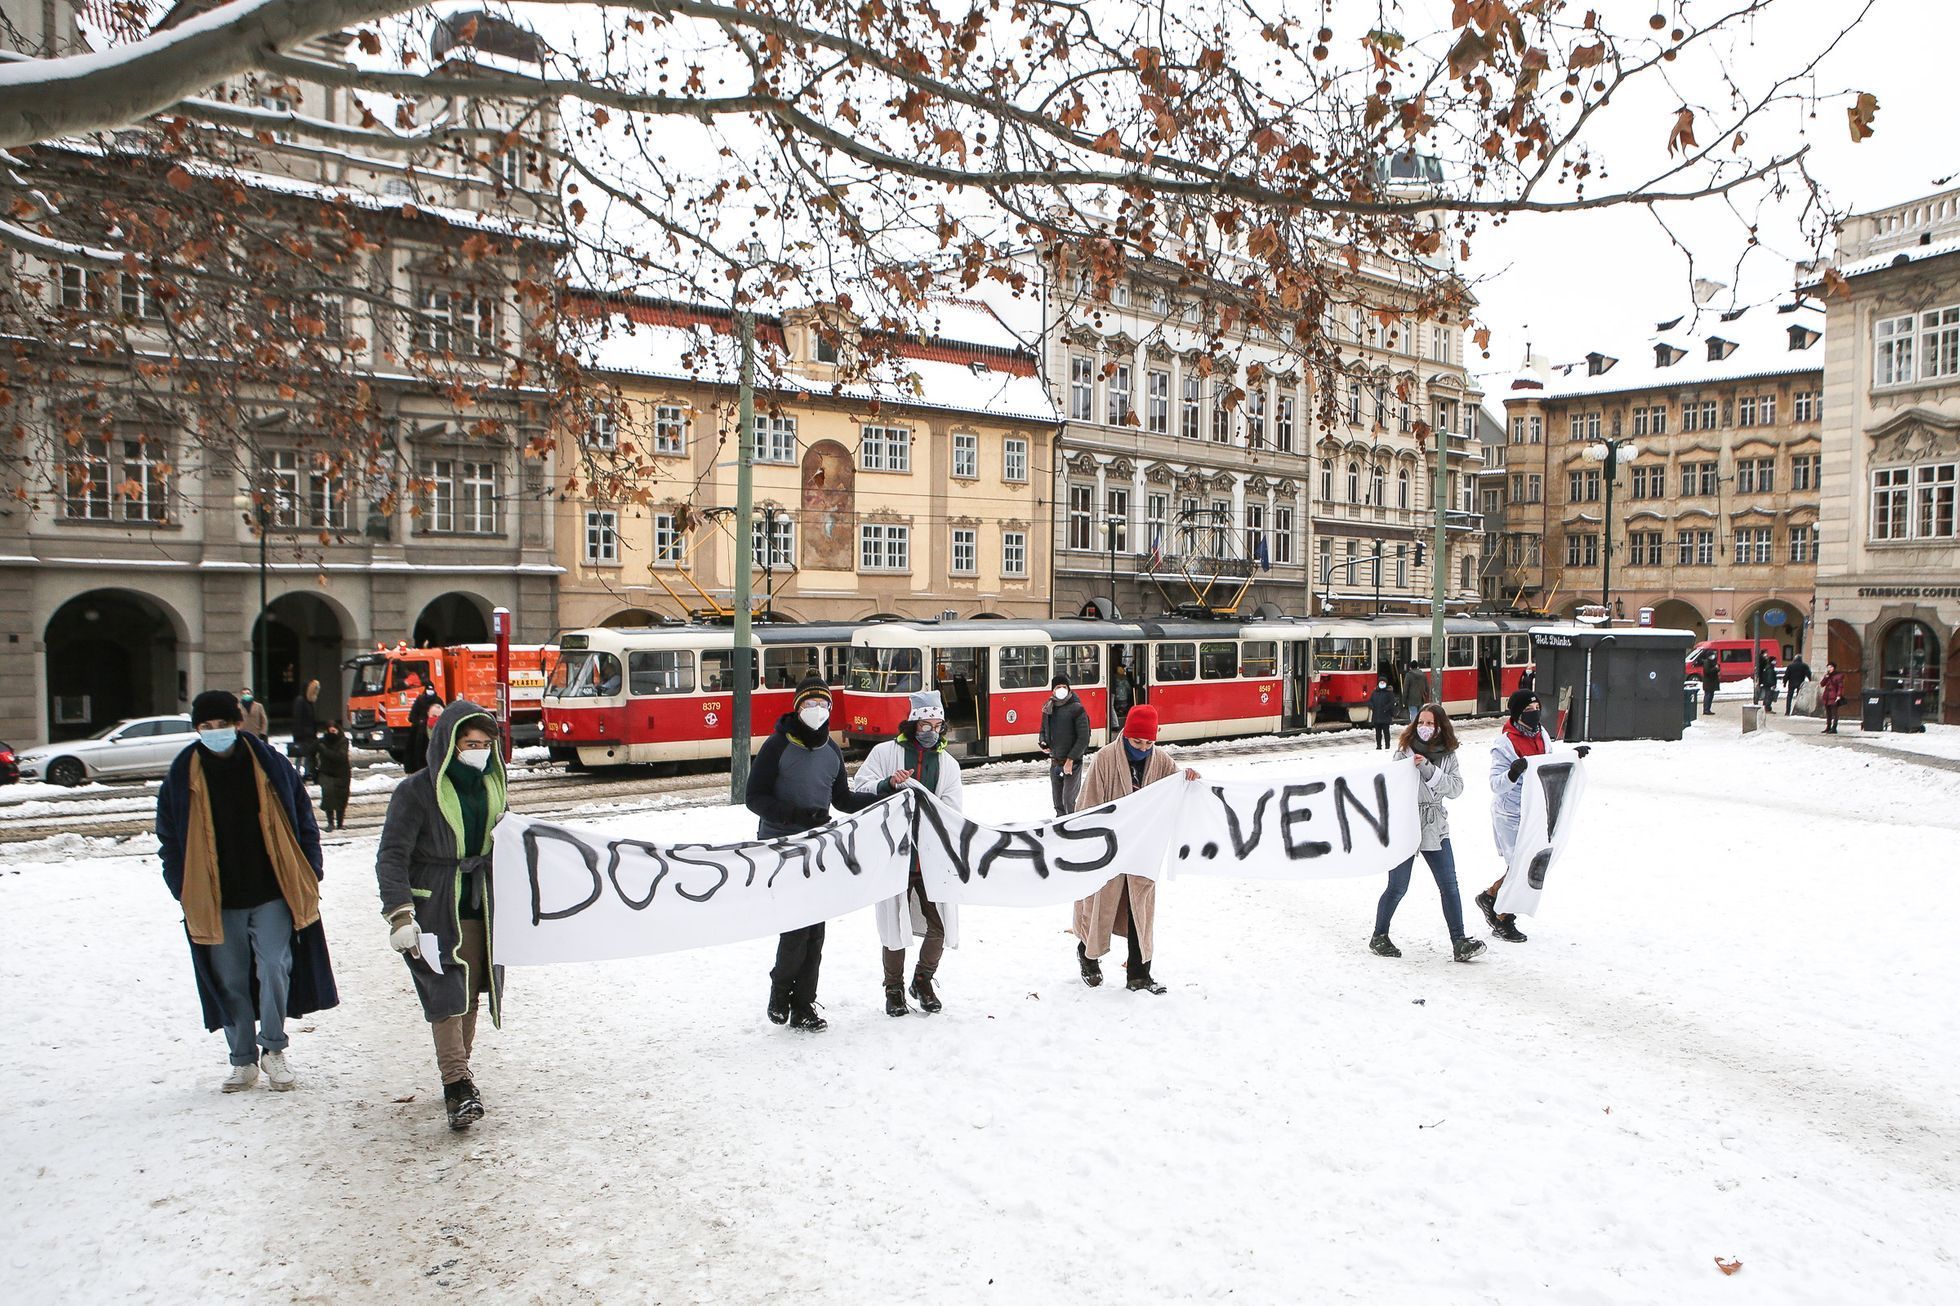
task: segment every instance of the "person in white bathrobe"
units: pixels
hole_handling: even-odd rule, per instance
[[[918,963],[908,990],[924,1012],[937,1013],[943,1008],[932,982],[945,947],[958,947],[957,906],[927,901],[915,854],[907,891],[877,904],[876,917],[882,947],[886,1012],[892,1017],[908,1015],[904,969],[910,937],[923,936]],[[959,811],[963,802],[959,762],[944,749],[944,706],[938,691],[911,694],[908,719],[895,739],[876,745],[856,773],[851,786],[858,792],[890,795],[915,778],[949,808]]]

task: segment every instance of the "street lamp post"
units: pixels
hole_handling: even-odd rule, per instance
[[[1109,563],[1110,603],[1112,620],[1117,615],[1118,607],[1116,558],[1116,530],[1127,523],[1127,518],[1122,515],[1111,515],[1106,517],[1106,540]]]
[[[734,552],[733,675],[730,775],[731,802],[738,805],[746,800],[750,762],[752,665],[751,634],[752,567],[753,563],[752,460],[754,437],[754,327],[752,314],[740,309],[735,314],[740,353],[738,396],[738,471]]]
[[[253,493],[234,496],[234,505],[242,509],[249,509],[257,530],[259,559],[258,564],[259,594],[258,615],[253,634],[254,689],[262,701],[266,700],[270,688],[267,671],[267,638],[269,634],[268,601],[268,515],[262,494]]]
[[[1617,466],[1621,460],[1632,461],[1640,451],[1634,440],[1614,438],[1597,441],[1587,446],[1581,455],[1589,462],[1604,463],[1605,490],[1602,526],[1602,576],[1601,607],[1610,613],[1612,605],[1610,587],[1610,564],[1612,545],[1613,497]]]
[[[764,615],[767,620],[774,621],[773,604],[773,562],[775,537],[774,532],[774,521],[777,515],[776,506],[770,505],[764,508],[763,513],[765,526],[764,541],[765,597]]]

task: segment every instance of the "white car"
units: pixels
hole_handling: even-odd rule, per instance
[[[196,740],[193,724],[185,715],[140,718],[120,721],[93,736],[29,749],[18,754],[22,783],[42,781],[71,787],[97,779],[124,778],[157,778],[165,775],[175,757]]]

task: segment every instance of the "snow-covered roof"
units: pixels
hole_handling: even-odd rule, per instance
[[[778,319],[757,320],[756,385],[760,391],[837,397],[907,407],[963,412],[1052,424],[1059,420],[1053,401],[1035,373],[1032,359],[1013,346],[963,341],[942,334],[925,341],[906,340],[896,343],[896,356],[879,362],[868,378],[839,383],[809,375],[785,354],[782,330]],[[621,376],[641,376],[731,386],[739,380],[739,351],[726,313],[680,305],[614,305],[604,316],[591,318],[571,347],[589,369]],[[956,309],[954,319],[977,325]]]
[[[1726,381],[1823,370],[1825,312],[1821,305],[1808,298],[1769,302],[1726,310],[1702,307],[1660,324],[1643,337],[1631,337],[1593,351],[1611,364],[1595,374],[1590,371],[1592,355],[1548,368],[1542,389],[1490,390],[1501,399],[1559,399],[1711,384]],[[1719,357],[1710,357],[1709,342],[1716,339],[1731,347]],[[1679,353],[1671,364],[1662,363],[1659,350],[1664,346]],[[1793,328],[1801,328],[1796,338],[1809,343],[1793,348]]]
[[[1953,253],[1960,252],[1960,236],[1921,245],[1910,245],[1843,264],[1837,270],[1847,278],[1865,275],[1891,267],[1905,265]]]

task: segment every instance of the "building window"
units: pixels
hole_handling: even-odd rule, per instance
[[[1568,502],[1594,502],[1599,500],[1601,492],[1601,474],[1597,469],[1569,472]]]
[[[587,565],[606,566],[615,565],[619,562],[618,513],[610,510],[587,510],[584,515],[584,561]]]
[[[1525,503],[1536,504],[1542,502],[1543,494],[1541,475],[1532,474],[1527,477]]]
[[[1628,566],[1661,566],[1662,538],[1660,532],[1629,532]]]
[[[1440,362],[1446,363],[1450,362],[1451,346],[1451,336],[1445,327],[1432,327],[1432,357]]]
[[[1913,315],[1879,319],[1875,325],[1874,385],[1879,387],[1908,383],[1914,380]]]
[[[1168,434],[1170,417],[1170,374],[1167,370],[1151,369],[1146,371],[1146,424],[1149,431],[1156,434]]]
[[[1331,458],[1323,458],[1320,463],[1320,498],[1323,503],[1332,503],[1334,496],[1334,477],[1333,464]]]
[[[1168,495],[1161,493],[1149,493],[1146,497],[1146,528],[1149,536],[1139,542],[1148,545],[1153,552],[1162,549],[1168,517]]]
[[[1129,490],[1120,488],[1107,488],[1105,504],[1105,537],[1102,543],[1120,553],[1127,552],[1129,547]]]
[[[867,572],[909,572],[909,526],[878,523],[864,523],[859,526],[860,554],[860,570]]]
[[[1817,528],[1813,525],[1792,526],[1789,530],[1789,560],[1793,563],[1814,563],[1817,558]]]
[[[1068,490],[1067,546],[1071,550],[1088,550],[1094,548],[1093,529],[1094,491],[1093,486],[1081,485],[1069,485]]]
[[[1261,549],[1268,546],[1266,535],[1266,511],[1264,505],[1247,502],[1244,507],[1244,556],[1249,561],[1256,562],[1261,558]],[[1270,564],[1271,558],[1269,553],[1265,559]]]
[[[912,434],[908,428],[868,425],[861,428],[859,447],[859,464],[864,470],[903,473],[910,472]]]
[[[1188,554],[1198,553],[1200,541],[1200,517],[1199,500],[1194,497],[1180,497],[1177,520],[1179,527],[1179,551]]]
[[[1187,370],[1182,377],[1180,395],[1179,434],[1183,439],[1198,440],[1201,434],[1201,382],[1194,372]]]
[[[1127,362],[1114,365],[1108,388],[1108,420],[1110,425],[1128,425],[1132,409],[1132,367]]]
[[[1655,497],[1650,488],[1650,475],[1659,469],[1643,465],[1632,467],[1630,475],[1631,482],[1630,497],[1637,500]]]
[[[1359,463],[1351,461],[1347,466],[1346,484],[1347,500],[1351,503],[1361,503],[1361,487]]]
[[[1318,567],[1320,583],[1326,584],[1331,581],[1333,563],[1331,538],[1323,535],[1318,538]]]
[[[1772,544],[1771,527],[1746,527],[1737,529],[1734,534],[1735,561],[1737,565],[1766,565],[1772,561]]]
[[[618,449],[618,426],[616,417],[610,406],[601,405],[593,409],[589,416],[586,437],[587,448],[605,451],[612,451]]]
[[[1121,307],[1129,307],[1132,301],[1131,287],[1127,281],[1119,280],[1111,285],[1111,301],[1114,306]]]
[[[65,265],[60,268],[60,304],[62,309],[77,312],[99,312],[102,306],[102,276],[95,269],[74,265]]]
[[[1357,381],[1350,381],[1348,389],[1348,420],[1350,424],[1358,425],[1361,420],[1361,384]]]
[[[1279,394],[1276,400],[1274,428],[1274,441],[1276,451],[1291,453],[1294,449],[1295,398],[1289,394]]]
[[[1013,578],[1023,578],[1027,576],[1027,536],[1024,531],[1008,530],[1002,532],[1002,576]]]
[[[1920,466],[1914,470],[1914,536],[1924,539],[1945,539],[1954,535],[1955,513],[1955,464],[1944,464]]]
[[[1947,307],[1921,313],[1919,320],[1919,380],[1926,381],[1960,374],[1960,307]]]
[[[1094,360],[1084,355],[1072,355],[1070,359],[1070,416],[1073,421],[1092,421],[1094,413]]]
[[[1566,565],[1571,566],[1588,566],[1597,565],[1599,556],[1598,551],[1599,537],[1595,534],[1567,534],[1566,539]]]
[[[1397,508],[1407,511],[1411,506],[1411,477],[1407,468],[1398,470],[1397,481]]]
[[[1407,587],[1407,567],[1406,546],[1398,544],[1396,548],[1394,570],[1394,586],[1398,589],[1403,589]]]
[[[754,418],[752,457],[756,463],[793,464],[797,461],[797,418],[792,415],[768,415],[757,413]]]
[[[1804,391],[1795,393],[1793,400],[1793,420],[1800,423],[1818,420],[1821,416],[1821,391]]]
[[[1799,491],[1812,491],[1820,488],[1821,455],[1812,454],[1792,456],[1792,489]]]
[[[1028,479],[1028,443],[1025,438],[1011,437],[1003,441],[1003,479],[1010,483],[1025,483]]]
[[[978,435],[972,432],[955,432],[952,441],[952,477],[960,479],[972,479],[977,477],[978,449]]]
[[[1710,529],[1680,531],[1677,536],[1677,562],[1679,566],[1712,566],[1714,561],[1714,531]]]
[[[1908,512],[1910,488],[1910,468],[1894,468],[1874,470],[1871,515],[1871,537],[1875,540],[1901,540],[1909,537],[1910,523]]]
[[[793,516],[779,511],[759,515],[754,519],[751,544],[753,560],[768,568],[795,566],[795,529]]]
[[[1539,444],[1543,442],[1543,423],[1541,414],[1528,417],[1528,442],[1532,444]]]
[[[1234,416],[1228,403],[1232,387],[1229,380],[1218,380],[1213,383],[1211,395],[1212,418],[1211,425],[1211,438],[1213,442],[1230,444],[1234,437]]]
[[[126,273],[119,278],[120,289],[119,296],[121,310],[124,316],[139,319],[160,320],[164,318],[163,304],[155,293],[153,283],[139,276]]]
[[[497,343],[497,299],[472,289],[424,285],[417,289],[415,299],[416,318],[412,333],[412,348],[431,353],[452,353],[460,355],[484,355],[492,353]]]
[[[1253,387],[1246,397],[1247,443],[1249,448],[1257,450],[1265,448],[1266,430],[1266,393],[1263,385]]]
[[[268,518],[271,525],[286,528],[308,527],[317,530],[345,530],[349,520],[345,475],[336,474],[330,462],[322,456],[307,457],[297,450],[283,449],[271,451],[267,471],[271,479]]]
[[[498,469],[494,463],[438,459],[429,464],[424,479],[429,485],[423,530],[430,533],[495,534],[497,527],[497,497]]]
[[[657,405],[654,411],[654,454],[659,455],[681,455],[686,452],[687,430],[687,409],[677,405]]]
[[[1757,399],[1752,396],[1744,396],[1738,399],[1737,410],[1737,426],[1746,427],[1757,425]]]
[[[1212,557],[1221,558],[1227,556],[1229,547],[1229,538],[1232,522],[1231,504],[1228,499],[1212,499],[1210,506],[1210,552]]]
[[[147,434],[111,438],[85,439],[73,447],[65,465],[65,515],[72,520],[160,524],[167,520],[168,469],[158,445]]]
[[[1272,561],[1275,565],[1290,564],[1294,561],[1294,509],[1287,505],[1279,505],[1274,508]]]
[[[676,566],[685,558],[685,542],[680,530],[678,516],[672,513],[658,513],[653,516],[653,561],[655,565],[666,567]]]
[[[1738,459],[1736,465],[1736,489],[1738,494],[1769,493],[1774,492],[1774,458],[1760,458],[1756,459]]]
[[[951,529],[950,574],[957,576],[972,576],[977,574],[977,530],[969,527],[955,527]]]
[[[1695,497],[1714,494],[1716,490],[1716,463],[1681,463],[1681,493],[1683,497]]]
[[[1370,467],[1370,503],[1378,507],[1385,506],[1385,468],[1377,462]]]
[[[1637,436],[1644,435],[1658,435],[1666,433],[1667,411],[1666,406],[1634,407],[1632,414],[1632,433]]]

